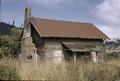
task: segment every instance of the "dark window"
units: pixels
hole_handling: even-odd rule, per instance
[[[32,59],[32,55],[28,55],[30,56],[27,56],[27,59]]]
[[[34,52],[35,54],[35,49]]]

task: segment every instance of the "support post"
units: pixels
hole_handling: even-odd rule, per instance
[[[74,63],[76,63],[76,53],[74,53]]]
[[[98,52],[98,63],[103,63],[104,61],[105,56],[104,58],[105,55],[103,54],[106,52]]]
[[[91,54],[91,59],[93,63],[97,63],[97,55],[95,51],[92,51]]]

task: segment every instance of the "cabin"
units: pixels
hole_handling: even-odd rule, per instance
[[[90,23],[76,22],[68,21],[56,20],[52,19],[36,18],[32,16],[31,15],[31,8],[26,8],[25,11],[24,30],[23,28],[21,47],[21,55],[20,53],[19,58],[21,61],[30,62],[42,62],[49,63],[74,62],[74,63],[83,61],[84,62],[88,62],[99,63],[103,62],[104,56],[105,51],[103,42],[107,39],[109,39],[110,38],[101,31],[94,25]]]

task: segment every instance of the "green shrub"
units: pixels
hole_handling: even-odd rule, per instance
[[[0,35],[0,58],[7,57],[14,57],[12,58],[18,57],[19,52],[20,53],[21,39],[21,30],[20,30],[16,28],[11,28],[10,30],[10,34],[6,35]]]
[[[0,80],[18,80],[20,78],[18,76],[15,68],[8,66],[1,66],[0,64]]]
[[[114,53],[110,53],[105,55],[106,59],[107,60],[120,59],[120,53],[112,52]]]

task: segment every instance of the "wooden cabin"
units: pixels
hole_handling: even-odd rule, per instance
[[[96,62],[94,63],[102,62],[103,60],[103,54],[105,53],[104,48],[103,42],[107,39],[109,39],[109,37],[107,36],[94,25],[90,23],[75,22],[69,21],[56,20],[50,19],[36,18],[31,16],[31,8],[26,8],[25,11],[25,17],[23,34],[22,39],[21,49],[21,53],[19,56],[19,57],[21,61],[34,62],[60,63],[61,62],[77,62],[81,61],[88,62]]]

